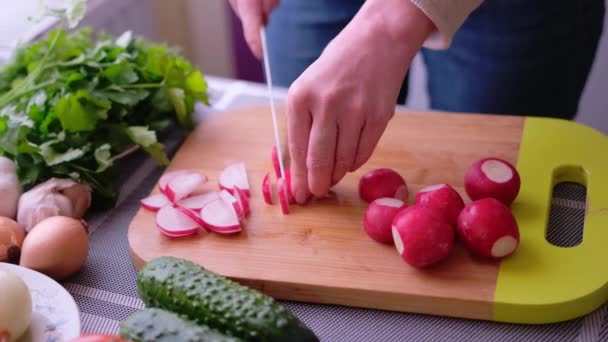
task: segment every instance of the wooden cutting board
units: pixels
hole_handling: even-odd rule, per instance
[[[290,215],[283,215],[278,205],[266,205],[260,191],[263,176],[272,170],[270,152],[274,143],[269,108],[260,106],[225,112],[202,123],[184,142],[167,171],[177,169],[193,169],[208,175],[209,181],[201,191],[218,189],[217,178],[221,170],[230,162],[245,161],[251,186],[251,211],[242,234],[229,237],[204,232],[192,237],[175,239],[167,238],[156,229],[154,213],[141,209],[129,227],[128,238],[134,263],[138,269],[152,258],[168,255],[192,260],[212,271],[281,299],[520,323],[545,323],[567,320],[590,312],[608,300],[608,275],[605,265],[608,260],[608,137],[581,124],[552,119],[430,112],[398,112],[392,120],[371,159],[358,171],[349,175],[333,189],[335,196],[303,206],[290,206]],[[400,172],[408,182],[411,204],[417,190],[430,184],[448,183],[458,188],[468,204],[469,200],[463,190],[463,179],[468,166],[476,160],[488,156],[504,158],[518,166],[523,186],[512,208],[520,228],[521,242],[516,254],[500,262],[485,260],[471,255],[459,243],[447,261],[431,269],[420,270],[410,267],[400,259],[394,247],[376,243],[365,234],[362,225],[366,204],[359,199],[357,189],[359,177],[373,168],[390,167]],[[553,186],[561,181],[577,181],[587,186],[587,207],[582,244],[569,248],[557,247],[547,242],[545,238]]]

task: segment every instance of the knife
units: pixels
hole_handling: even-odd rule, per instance
[[[276,112],[273,94],[272,89],[273,89],[270,66],[268,53],[267,48],[265,27],[261,26],[260,31],[262,45],[264,66],[266,81],[268,89],[268,93],[271,110],[275,141],[277,151],[281,176],[284,182],[286,181],[285,174],[283,159],[282,146],[279,131]],[[284,194],[286,201],[288,207],[288,199],[289,197],[287,193],[287,186],[283,186]]]

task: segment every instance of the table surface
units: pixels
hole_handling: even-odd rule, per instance
[[[562,323],[545,325],[519,325],[441,317],[328,305],[280,301],[291,311],[319,335],[322,341],[562,341],[608,341],[608,303],[585,317]],[[90,253],[84,268],[77,274],[61,283],[73,296],[81,311],[83,333],[117,333],[120,322],[132,313],[145,307],[138,296],[136,285],[136,271],[130,259],[127,240],[127,229],[139,206],[139,199],[147,196],[164,170],[143,154],[135,154],[124,161],[123,170],[130,170],[122,175],[120,182],[120,196],[114,208],[90,215]],[[201,106],[197,108],[196,119],[202,122],[211,115],[221,115],[222,111],[248,105],[268,103],[265,85],[207,76],[210,88],[211,107]],[[582,226],[585,205],[583,188],[572,184],[562,186],[555,191],[551,216],[553,224],[566,231],[576,226]],[[172,155],[185,137],[177,133],[172,133],[163,141]],[[277,89],[274,97],[280,102],[286,99],[285,89]]]

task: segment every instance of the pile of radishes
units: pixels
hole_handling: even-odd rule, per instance
[[[158,185],[161,193],[148,196],[140,201],[143,208],[156,212],[156,224],[161,233],[169,237],[183,237],[193,235],[201,230],[223,234],[233,234],[241,232],[244,218],[249,214],[249,202],[250,190],[246,167],[244,163],[235,163],[224,168],[218,178],[219,190],[200,193],[195,192],[209,179],[205,174],[191,170],[180,170],[167,172],[159,180]]]
[[[450,184],[437,184],[428,186],[419,190],[412,205],[407,205],[408,191],[407,184],[402,176],[394,170],[386,168],[376,169],[365,174],[359,181],[359,194],[361,199],[369,203],[364,216],[364,230],[373,240],[386,244],[393,244],[404,261],[417,268],[426,268],[437,264],[449,257],[458,239],[469,251],[478,256],[494,259],[500,259],[513,254],[519,245],[519,228],[510,208],[520,190],[520,177],[515,167],[508,162],[498,158],[484,158],[473,163],[469,168],[464,178],[465,190],[471,201],[467,206],[459,193]]]

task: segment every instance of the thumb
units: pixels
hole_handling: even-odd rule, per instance
[[[239,2],[238,11],[239,17],[241,18],[245,39],[251,51],[257,58],[261,58],[262,54],[262,47],[260,33],[260,29],[263,23],[264,16],[263,5],[262,1],[250,1],[243,1]]]

